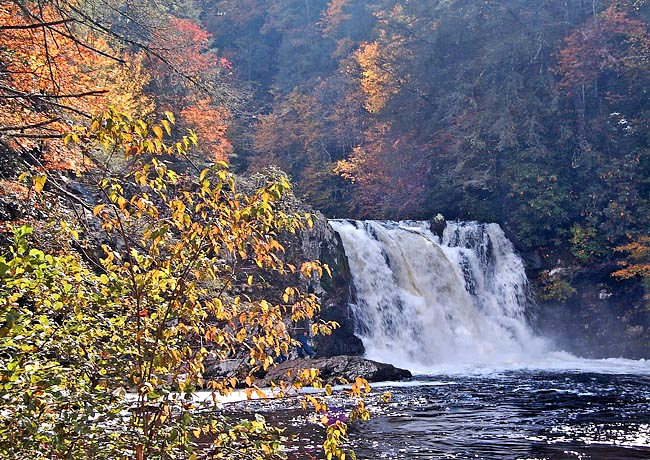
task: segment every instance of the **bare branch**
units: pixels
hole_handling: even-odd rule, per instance
[[[16,138],[22,138],[43,139],[58,139],[63,138],[61,134],[56,135],[52,134],[11,134],[11,137]]]
[[[24,25],[8,26],[0,26],[0,31],[7,30],[21,30],[38,28],[54,26],[74,21],[71,17],[67,19],[63,19],[55,21],[47,22],[41,22],[33,24]]]
[[[102,95],[108,93],[108,90],[94,90],[80,93],[64,94],[54,95],[56,94],[39,94],[27,93],[19,95],[0,95],[0,99],[26,98],[49,99],[76,98],[86,97],[91,96],[97,96]],[[2,90],[7,88],[0,87]]]
[[[77,114],[85,118],[92,118],[89,114],[70,106],[48,100],[42,100],[40,96],[37,94],[26,93],[0,84],[0,90],[4,90],[9,92],[20,97],[31,101],[38,100],[45,104],[63,109]]]
[[[60,120],[59,118],[55,118],[41,122],[32,124],[17,126],[0,127],[0,131],[20,131],[28,129],[33,129],[45,126],[56,122]]]

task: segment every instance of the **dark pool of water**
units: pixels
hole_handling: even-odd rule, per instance
[[[369,397],[372,420],[352,425],[350,441],[359,458],[372,459],[650,459],[650,378],[646,376],[575,373],[510,372],[492,376],[436,376],[421,378],[404,386],[384,387],[377,385]],[[318,445],[322,440],[323,430],[300,409],[286,404],[280,408],[276,403],[248,402],[248,410],[261,411],[272,421],[287,427],[289,432],[298,435],[290,448],[290,458],[297,460],[323,458]],[[350,403],[345,398],[335,397],[330,404],[343,406]],[[381,403],[381,394],[387,391],[393,393],[390,403]]]

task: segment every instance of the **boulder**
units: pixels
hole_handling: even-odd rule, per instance
[[[429,221],[430,231],[442,239],[447,223],[443,215],[439,213]]]
[[[271,381],[278,382],[282,381],[291,382],[292,378],[287,376],[287,372],[291,370],[293,375],[304,369],[314,368],[319,370],[324,383],[336,384],[340,382],[339,377],[353,382],[356,377],[362,377],[370,382],[389,381],[395,381],[412,377],[411,371],[398,368],[390,364],[382,363],[370,360],[357,356],[341,355],[326,358],[306,359],[295,359],[284,362],[268,370],[264,378],[256,383],[260,386],[269,386]]]

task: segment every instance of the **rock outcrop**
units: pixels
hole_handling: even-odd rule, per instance
[[[314,337],[314,344],[319,357],[327,357],[339,355],[362,355],[365,351],[362,342],[354,333],[355,321],[350,308],[350,303],[355,301],[354,296],[354,288],[347,257],[339,236],[329,225],[323,217],[324,228],[320,236],[320,250],[319,259],[330,267],[332,277],[326,276],[320,280],[322,309],[320,317],[324,320],[337,322],[340,326],[329,336],[320,336]]]
[[[331,227],[323,214],[311,208],[291,193],[287,193],[278,205],[281,210],[288,213],[310,213],[313,225],[309,228],[295,234],[287,233],[279,236],[286,250],[285,256],[286,260],[296,266],[307,260],[319,260],[329,266],[333,276],[324,275],[321,279],[315,276],[308,280],[301,278],[292,280],[290,285],[299,286],[302,290],[315,293],[319,298],[322,309],[318,316],[320,320],[337,322],[340,326],[329,336],[314,336],[313,343],[318,357],[328,357],[338,355],[362,355],[365,351],[361,340],[354,335],[355,323],[349,306],[354,300],[354,292],[351,275],[344,249],[339,236]],[[281,177],[285,173],[272,167],[261,173],[245,178],[239,177],[239,185],[242,190],[252,192],[258,187],[266,184],[268,180]],[[267,299],[280,301],[286,281],[273,273],[265,273],[264,276],[270,286],[266,295]]]
[[[319,279],[315,278],[308,280],[306,288],[318,295],[322,309],[318,318],[325,321],[334,321],[339,325],[330,336],[313,336],[314,347],[319,357],[329,357],[339,355],[362,355],[365,351],[361,340],[354,335],[355,321],[350,308],[350,303],[354,301],[354,289],[348,261],[339,235],[332,229],[327,220],[322,214],[316,212],[312,214],[313,227],[295,235],[291,235],[284,243],[287,250],[287,259],[296,261],[309,260],[318,260],[329,266],[332,276],[326,275]]]
[[[412,377],[411,371],[398,368],[390,364],[376,362],[357,356],[340,355],[326,358],[308,359],[297,359],[286,361],[268,370],[264,378],[257,381],[258,386],[269,386],[272,380],[277,383],[278,381],[291,382],[291,377],[286,376],[290,370],[294,376],[301,370],[314,368],[320,370],[320,376],[325,383],[335,384],[340,383],[339,377],[353,382],[356,377],[363,377],[370,382],[389,381],[396,381]]]

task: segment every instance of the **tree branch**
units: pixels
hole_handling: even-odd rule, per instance
[[[10,134],[11,137],[16,138],[25,138],[46,139],[59,139],[63,137],[61,134],[56,135],[54,134]]]
[[[0,31],[7,30],[21,30],[30,29],[53,26],[75,21],[71,18],[48,22],[41,22],[33,24],[24,25],[8,26],[0,26]]]
[[[25,125],[17,126],[0,127],[0,131],[18,131],[28,129],[33,129],[41,127],[61,120],[58,118],[48,120],[37,123]]]
[[[0,84],[0,90],[4,90],[20,97],[21,98],[33,101],[34,99],[39,100],[45,104],[46,104],[66,110],[70,111],[79,115],[85,118],[91,119],[90,115],[80,110],[70,106],[51,101],[45,100],[41,100],[47,98],[42,98],[37,94],[26,93]]]
[[[108,90],[94,90],[80,93],[64,94],[54,95],[56,94],[35,94],[25,93],[18,95],[0,95],[0,99],[25,98],[52,99],[74,98],[78,98],[90,96],[97,96],[108,93]],[[0,87],[0,89],[8,89],[5,87]]]

